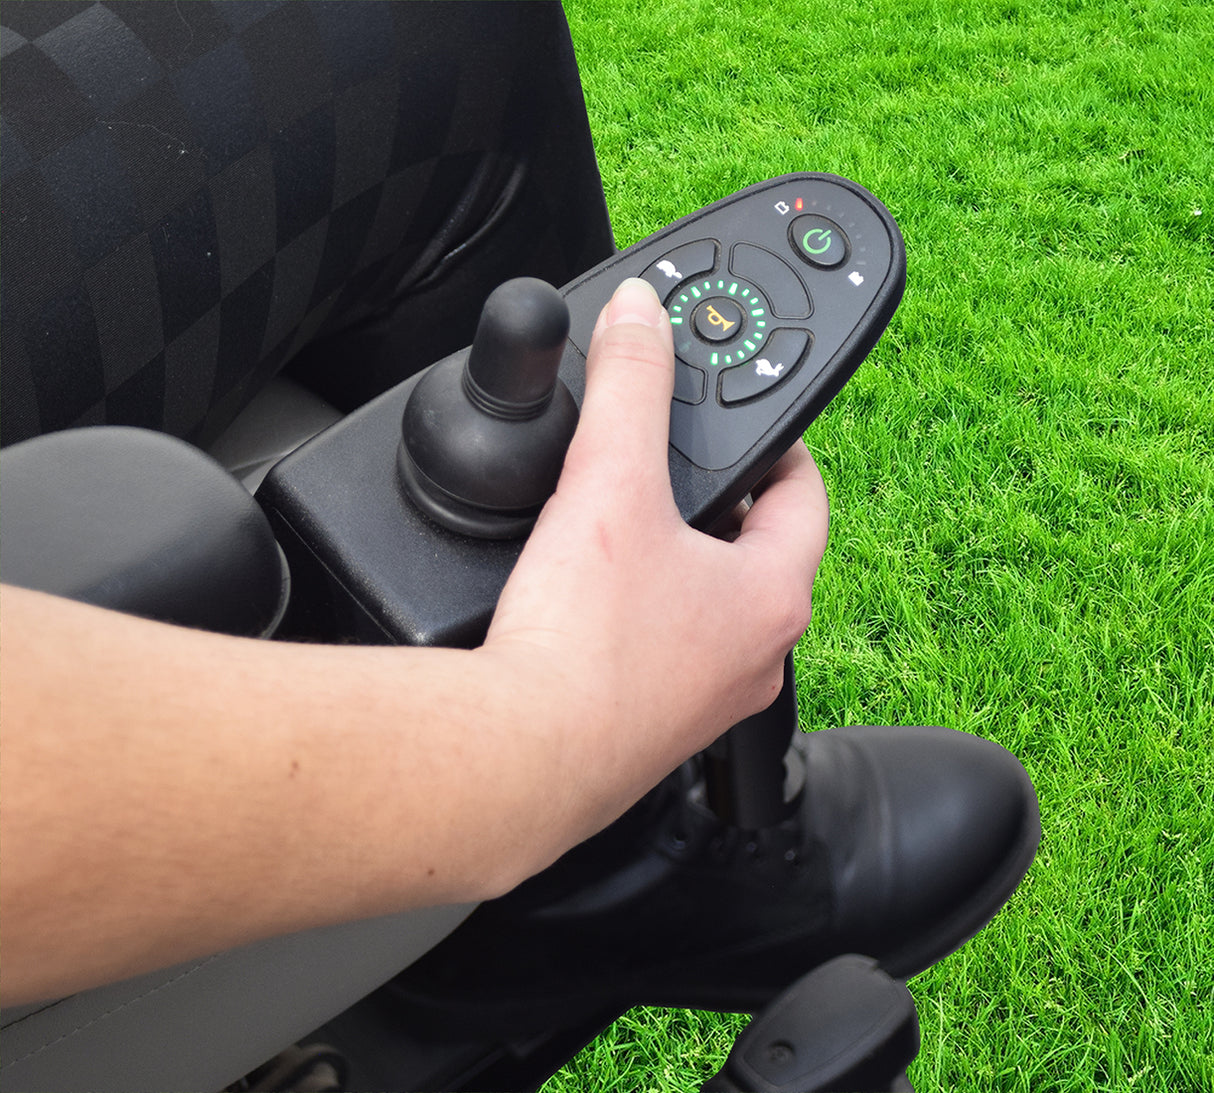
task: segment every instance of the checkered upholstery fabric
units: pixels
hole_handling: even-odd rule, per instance
[[[0,5],[0,438],[5,444],[54,429],[104,423],[143,425],[206,443],[286,361],[336,401],[354,404],[468,341],[483,297],[503,278],[526,273],[561,283],[609,254],[612,244],[568,34],[559,6],[543,4],[308,3],[28,0]],[[388,325],[391,338],[359,338],[358,332]]]

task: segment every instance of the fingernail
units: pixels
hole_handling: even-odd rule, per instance
[[[606,312],[606,325],[611,326],[622,323],[637,323],[652,327],[660,327],[667,318],[656,292],[648,282],[638,278],[629,278],[622,282],[611,299]]]

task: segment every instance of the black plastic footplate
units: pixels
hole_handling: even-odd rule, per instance
[[[739,1036],[722,1070],[701,1087],[704,1093],[914,1093],[905,1072],[920,1050],[920,1032],[914,1000],[906,986],[883,973],[872,958],[845,954],[803,976],[767,1006]]]

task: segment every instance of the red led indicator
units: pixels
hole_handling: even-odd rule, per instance
[[[794,206],[797,211],[801,211],[803,208],[803,199],[798,197],[795,201]]]

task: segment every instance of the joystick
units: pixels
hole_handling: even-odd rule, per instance
[[[571,393],[557,375],[570,325],[569,310],[555,287],[535,278],[518,278],[502,284],[486,300],[470,350],[452,355],[429,370],[409,395],[402,421],[402,439],[397,452],[398,475],[410,499],[431,519],[450,530],[481,539],[510,539],[526,535],[557,484],[565,453],[577,423],[578,409]]]

